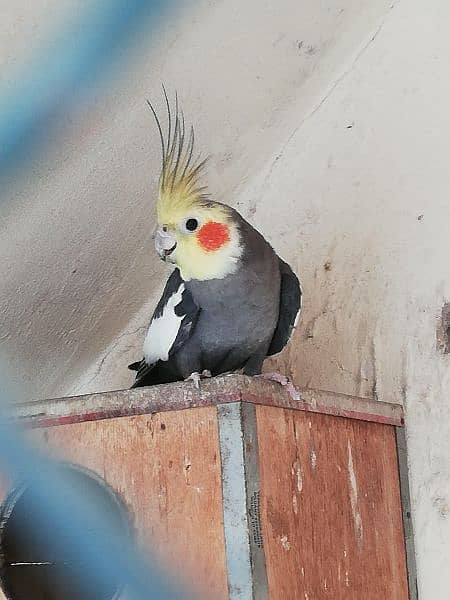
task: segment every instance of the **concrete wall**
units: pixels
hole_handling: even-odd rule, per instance
[[[187,117],[195,123],[199,148],[210,154],[209,183],[213,196],[240,209],[265,235],[302,276],[306,308],[292,344],[274,363],[301,384],[405,404],[406,409],[420,592],[425,600],[447,600],[450,587],[450,380],[450,358],[436,349],[436,328],[443,303],[450,300],[449,169],[450,39],[448,35],[449,6],[444,0],[397,2],[381,0],[278,1],[200,0],[169,18],[157,35],[144,39],[121,78],[110,90],[97,93],[75,118],[59,122],[50,137],[56,144],[10,192],[14,205],[4,217],[0,251],[3,269],[0,293],[3,321],[1,340],[18,379],[29,386],[35,398],[125,387],[132,381],[125,365],[139,357],[145,326],[168,272],[156,259],[149,239],[154,224],[153,205],[159,162],[158,139],[143,98],[161,101],[160,82],[179,90]],[[0,48],[6,66],[15,66],[16,46],[25,57],[22,31],[26,32],[28,52],[49,33],[48,16],[74,10],[78,2],[36,2],[34,8],[1,0]]]

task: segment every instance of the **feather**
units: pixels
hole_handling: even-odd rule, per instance
[[[186,343],[193,331],[197,321],[199,309],[193,300],[191,295],[187,289],[178,269],[174,270],[167,282],[161,298],[153,314],[144,343],[144,356],[142,360],[129,365],[129,369],[136,371],[136,381],[133,387],[145,385],[145,381],[158,363],[164,363]]]
[[[288,342],[297,324],[301,309],[302,299],[302,293],[300,284],[297,277],[293,272],[289,265],[279,258],[278,259],[281,278],[280,283],[280,293],[279,318],[267,355],[271,356],[280,352]]]
[[[179,108],[178,95],[175,93],[175,110],[171,109],[170,102],[165,87],[163,86],[164,95],[167,113],[167,134],[165,138],[162,124],[152,103],[147,99],[147,103],[154,117],[158,130],[162,152],[162,159],[157,206],[158,215],[160,216],[175,212],[197,203],[203,203],[208,200],[207,189],[201,182],[207,160],[200,155],[194,160],[194,150],[195,134],[193,125],[189,129],[189,137],[186,141],[186,126],[184,114]]]

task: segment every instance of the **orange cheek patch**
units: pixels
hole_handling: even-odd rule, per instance
[[[217,222],[209,222],[201,227],[197,234],[197,238],[201,246],[208,251],[214,251],[219,249],[226,243],[230,241],[229,229],[227,225]]]

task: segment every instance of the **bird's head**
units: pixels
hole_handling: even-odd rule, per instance
[[[175,104],[175,114],[172,115],[167,95],[164,89],[168,119],[168,130],[166,139],[163,133],[161,124],[152,105],[148,103],[156,120],[160,136],[162,149],[162,162],[157,203],[157,218],[158,224],[155,236],[155,247],[161,259],[177,265],[184,280],[209,280],[223,277],[236,271],[242,252],[241,240],[238,220],[235,212],[230,207],[211,201],[201,180],[206,160],[193,160],[194,132],[192,126],[187,139],[184,117],[179,111],[177,98]]]

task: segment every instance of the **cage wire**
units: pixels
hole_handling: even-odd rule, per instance
[[[192,596],[180,590],[181,585],[175,585],[176,576],[162,571],[151,556],[139,554],[130,538],[110,529],[102,514],[102,508],[81,492],[55,463],[37,455],[27,442],[21,428],[8,417],[8,405],[11,399],[4,373],[0,399],[0,474],[11,483],[27,480],[28,492],[32,494],[32,511],[33,535],[38,535],[42,542],[76,557],[83,556],[82,572],[77,572],[77,585],[88,593],[94,593],[112,579],[117,580],[118,576],[126,591],[126,597],[135,600],[175,600]],[[105,0],[90,4],[76,29],[68,29],[60,39],[58,48],[49,48],[34,59],[34,63],[18,74],[10,92],[0,97],[0,175],[21,174],[32,157],[39,149],[55,114],[70,110],[71,102],[112,72],[122,50],[131,44],[140,30],[151,31],[169,4],[161,0]],[[22,531],[23,536],[31,535],[29,531]]]

